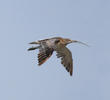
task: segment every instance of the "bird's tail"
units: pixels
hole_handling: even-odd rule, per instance
[[[36,46],[38,47],[32,47],[27,50],[29,51],[34,50],[40,48],[40,46]]]

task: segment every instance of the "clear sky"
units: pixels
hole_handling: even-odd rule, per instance
[[[1,47],[0,52],[0,100],[110,100],[110,0],[0,0],[0,43]],[[30,46],[28,43],[36,40],[43,39],[50,37],[54,37],[55,36],[60,36],[82,41],[90,45],[90,47],[83,46],[78,44],[71,44],[67,46],[71,50],[74,61],[74,72],[72,78],[60,63],[60,59],[57,59],[55,52],[52,57],[44,64],[40,67],[38,67],[37,62],[37,56],[38,50],[31,52],[26,51]]]

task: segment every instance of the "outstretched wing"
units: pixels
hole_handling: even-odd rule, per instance
[[[49,59],[49,56],[50,58],[53,52],[53,49],[52,49],[48,47],[46,48],[42,48],[39,50],[38,59],[38,65],[42,65],[45,61]]]
[[[70,74],[72,77],[73,68],[73,64],[72,55],[69,49],[62,45],[58,46],[56,49],[57,55],[56,55],[59,59],[61,56],[61,64],[63,64],[66,69]]]

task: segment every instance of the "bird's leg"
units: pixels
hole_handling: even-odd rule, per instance
[[[34,50],[40,48],[40,46],[36,46],[38,47],[32,47],[27,50],[29,51]]]

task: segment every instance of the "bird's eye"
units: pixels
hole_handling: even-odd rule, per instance
[[[60,40],[56,40],[55,43],[56,44],[60,42]]]

